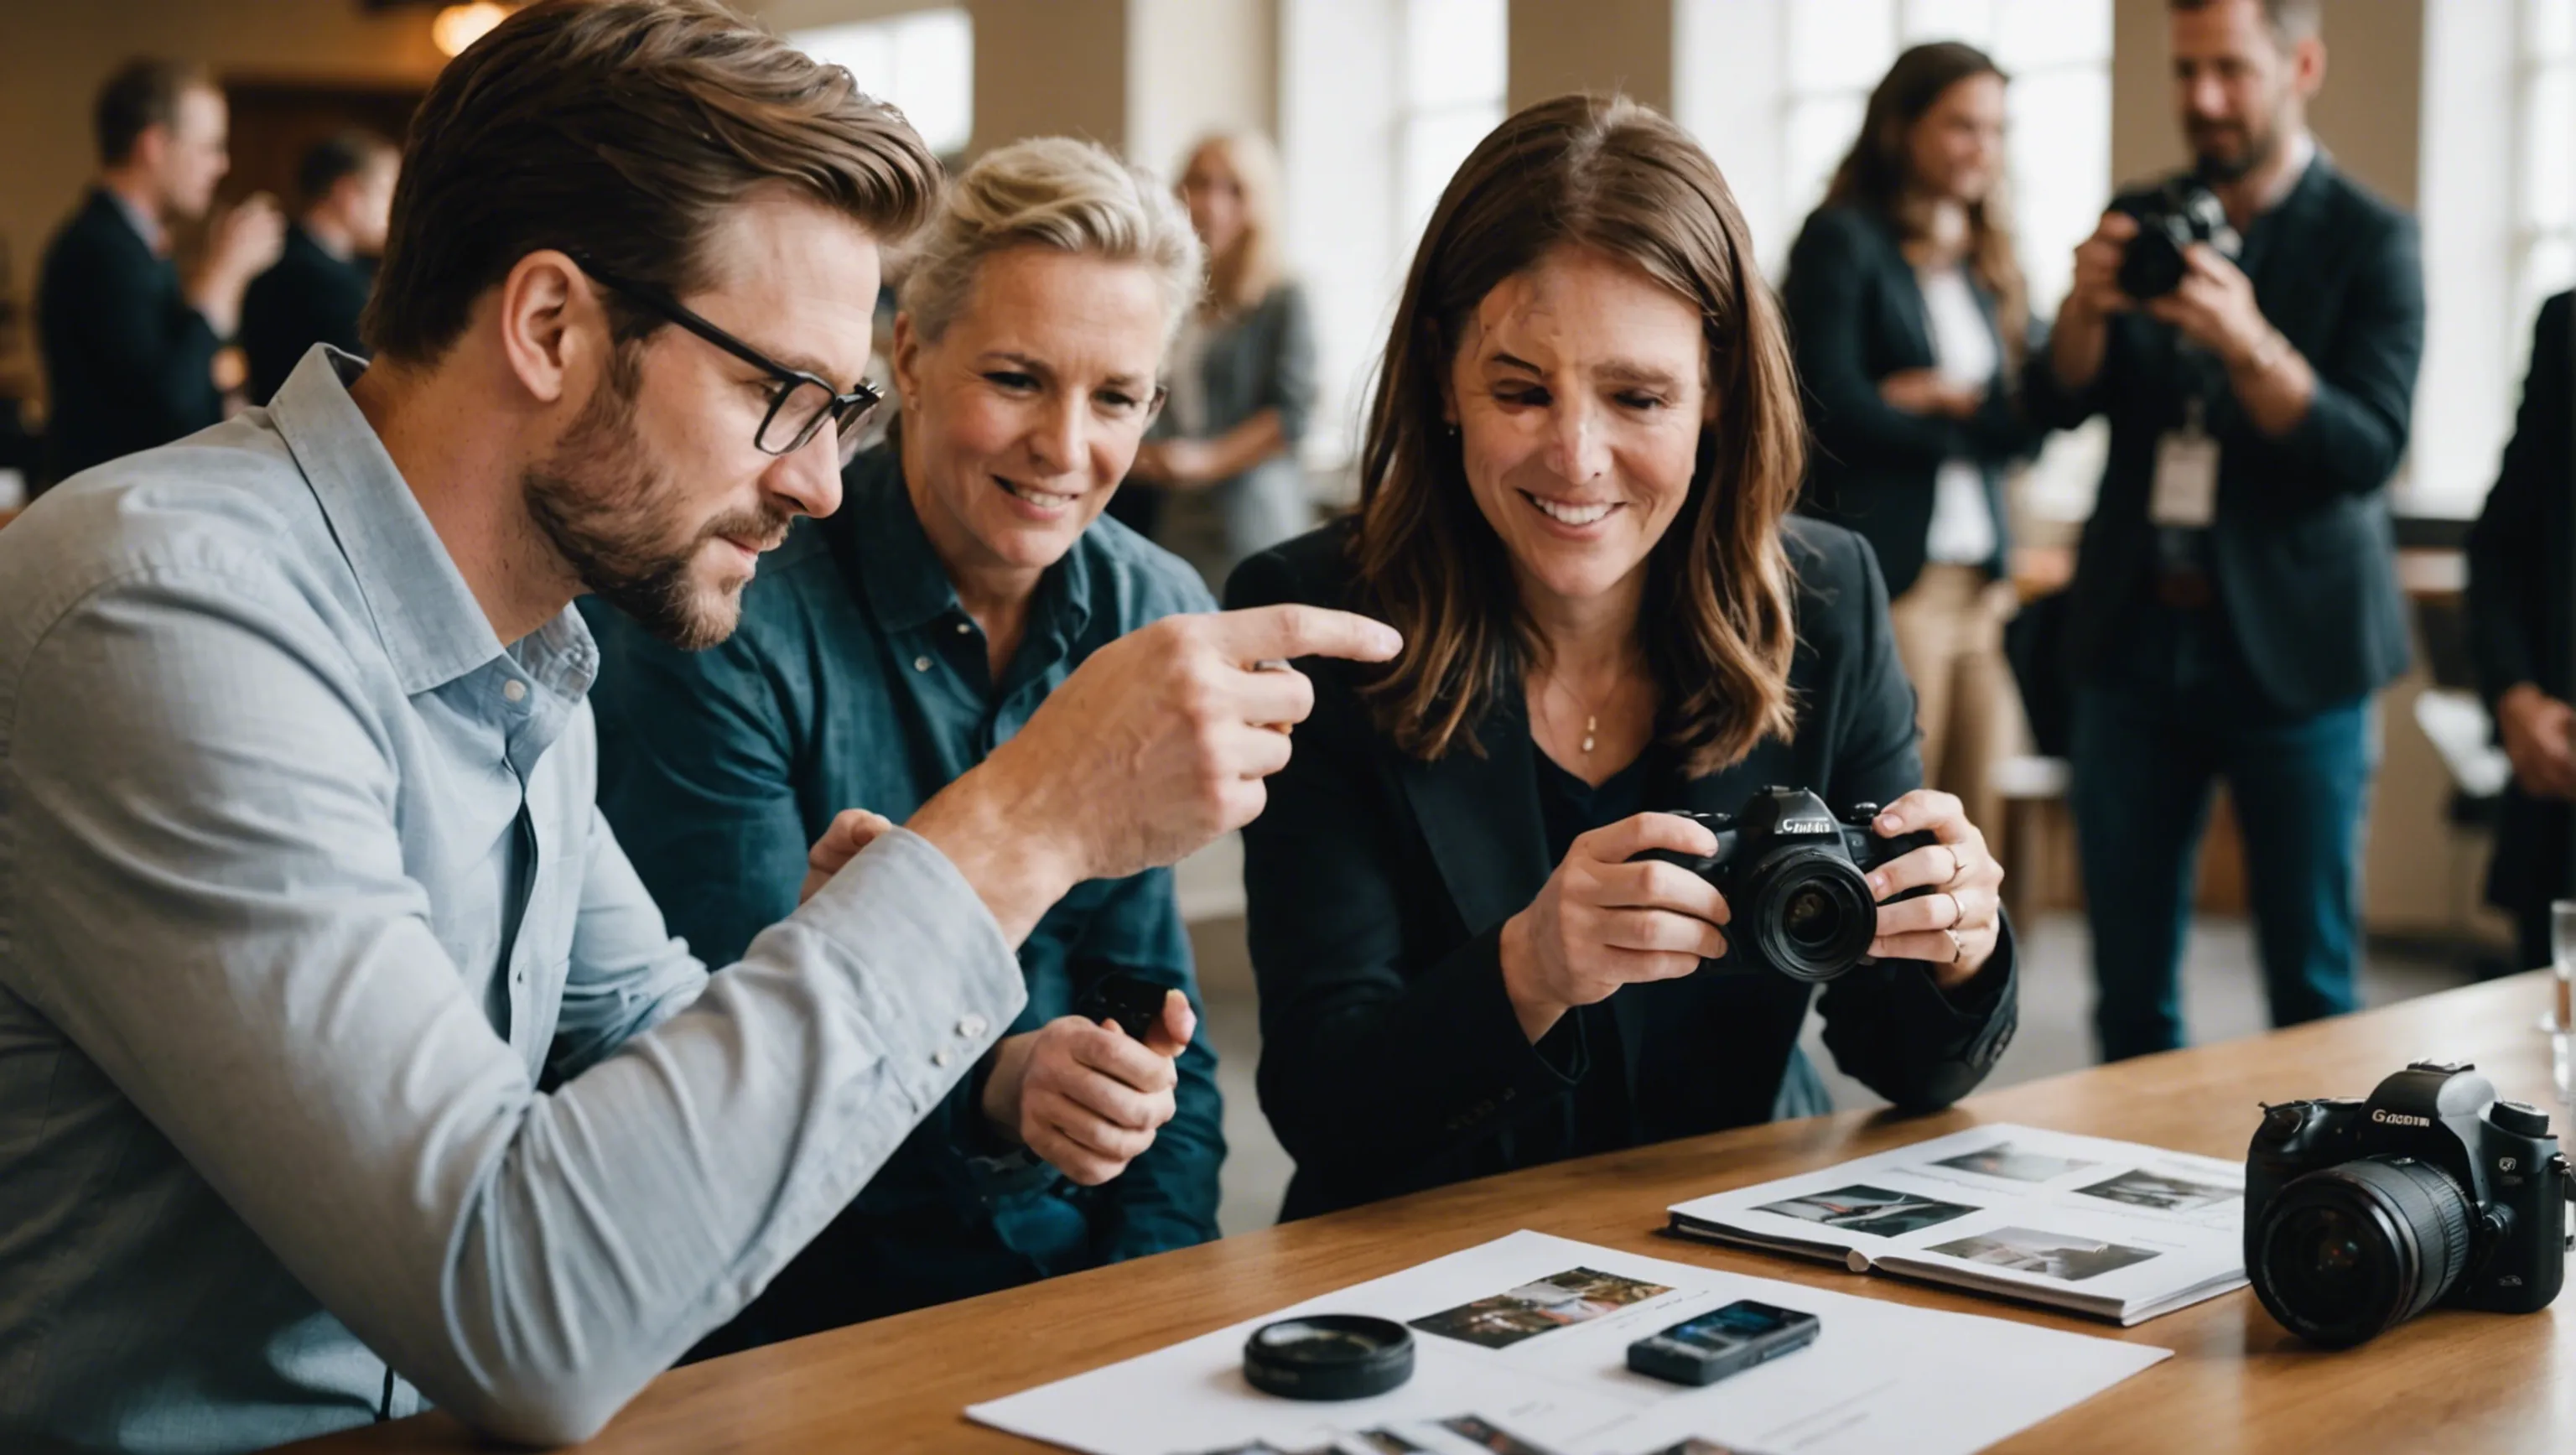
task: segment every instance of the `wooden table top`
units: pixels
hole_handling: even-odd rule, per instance
[[[2576,1296],[2527,1317],[2433,1311],[2352,1352],[2326,1353],[2297,1344],[2242,1290],[2127,1329],[1926,1286],[1660,1237],[1666,1205],[1998,1120],[2113,1137],[2230,1159],[2242,1158],[2263,1101],[2366,1093],[2384,1075],[2424,1057],[2474,1061],[2506,1096],[2554,1109],[2548,1038],[2534,1028],[2550,992],[2538,972],[2249,1040],[2197,1048],[2007,1088],[1922,1119],[1859,1112],[1752,1128],[1510,1174],[845,1329],[674,1371],[653,1382],[587,1450],[606,1452],[847,1451],[1030,1452],[1049,1449],[966,1422],[965,1406],[1125,1359],[1525,1228],[1680,1262],[2172,1348],[2174,1357],[1996,1448],[2011,1452],[2576,1451]],[[452,1452],[478,1448],[457,1422],[432,1414],[290,1447],[309,1452]]]

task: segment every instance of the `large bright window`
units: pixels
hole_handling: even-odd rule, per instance
[[[2533,317],[2543,299],[2576,283],[2576,0],[2521,0],[2516,140],[2520,151],[2516,166],[2513,276],[2516,319]]]
[[[1397,130],[1400,246],[1407,254],[1459,164],[1503,118],[1506,81],[1507,16],[1504,0],[1404,0],[1403,93]]]
[[[818,60],[848,68],[862,92],[898,106],[933,152],[946,156],[962,152],[970,141],[973,107],[973,31],[968,12],[961,7],[920,11],[877,21],[849,23],[792,32],[785,38]]]

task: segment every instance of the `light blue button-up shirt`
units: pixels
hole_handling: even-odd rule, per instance
[[[546,1442],[582,1436],[697,1338],[732,1315],[848,1201],[1017,1013],[1024,993],[1012,948],[953,865],[917,836],[889,835],[713,981],[667,930],[593,804],[596,740],[585,696],[598,654],[574,611],[505,648],[346,389],[359,364],[317,348],[264,411],[80,476],[0,534],[0,1447],[242,1450],[437,1404],[494,1433]]]

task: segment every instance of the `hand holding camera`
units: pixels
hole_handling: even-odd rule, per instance
[[[1504,983],[1525,1034],[1534,1043],[1568,1010],[1605,999],[1624,984],[1678,978],[1727,953],[1728,902],[1717,886],[1683,866],[1684,859],[1716,852],[1716,838],[1708,827],[1683,814],[1643,813],[1579,836],[1530,907],[1505,922],[1499,949]],[[1672,857],[1639,859],[1658,852]]]
[[[1140,1043],[1114,1024],[1102,1024],[1080,1015],[1058,1017],[1038,1029],[1003,1039],[981,1102],[987,1120],[1076,1183],[1088,1186],[1109,1182],[1153,1145],[1156,1132],[1176,1114],[1177,1058],[1193,1036],[1197,1022],[1185,996],[1174,990],[1166,992],[1160,1020]]]

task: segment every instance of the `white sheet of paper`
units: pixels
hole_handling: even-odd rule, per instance
[[[1439,1422],[1476,1418],[1547,1455],[1654,1455],[1695,1437],[1741,1451],[1836,1455],[1903,1450],[1919,1455],[1965,1455],[2035,1424],[2170,1356],[2170,1351],[2012,1322],[1920,1308],[1635,1255],[1524,1231],[1178,1345],[966,1410],[985,1425],[1096,1455],[1197,1455],[1264,1448],[1284,1452],[1409,1448],[1405,1443],[1354,1443],[1363,1433],[1391,1426],[1414,1449],[1467,1451],[1510,1447],[1459,1438]],[[1244,1340],[1257,1325],[1298,1312],[1369,1313],[1408,1324],[1582,1268],[1585,1288],[1613,1292],[1541,1315],[1530,1302],[1482,1325],[1502,1348],[1415,1328],[1416,1373],[1406,1385],[1381,1397],[1337,1403],[1295,1402],[1254,1391],[1239,1372]],[[1625,1346],[1684,1319],[1745,1297],[1817,1314],[1823,1326],[1815,1345],[1700,1390],[1673,1386],[1626,1370]]]
[[[2151,522],[2160,526],[2207,528],[2214,520],[2219,467],[2219,446],[2213,438],[2196,430],[2168,431],[2159,438],[2150,507]]]

